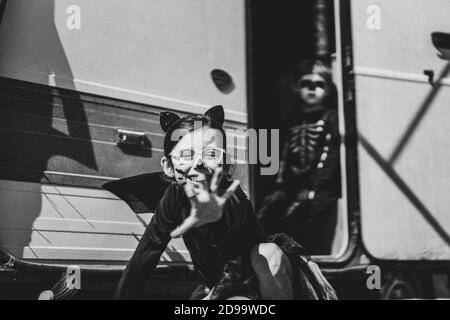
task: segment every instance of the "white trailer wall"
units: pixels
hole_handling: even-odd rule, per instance
[[[438,58],[431,41],[431,33],[435,31],[450,32],[450,2],[446,0],[354,0],[352,4],[352,25],[356,82],[356,97],[357,121],[360,138],[359,148],[361,208],[363,242],[371,254],[379,259],[420,260],[450,260],[450,255],[450,154],[449,129],[450,113],[449,62]],[[423,73],[424,70],[434,70],[437,79],[442,75],[441,84],[433,87]]]

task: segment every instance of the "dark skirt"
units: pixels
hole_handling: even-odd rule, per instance
[[[288,258],[292,266],[293,274],[293,298],[297,300],[337,300],[336,292],[322,274],[317,266],[306,253],[304,248],[293,239],[284,233],[279,233],[268,237],[268,241],[277,244]],[[242,256],[226,262],[223,270],[218,281],[213,289],[210,298],[212,300],[224,300],[233,297],[244,297],[253,300],[261,299],[258,282],[257,278],[253,271],[249,274],[244,266]],[[203,297],[195,293],[191,298],[201,298]]]

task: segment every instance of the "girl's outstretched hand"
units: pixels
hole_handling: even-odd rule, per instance
[[[192,228],[202,226],[200,225],[218,221],[222,216],[223,212],[223,208],[228,198],[232,196],[240,183],[240,181],[235,179],[225,192],[221,195],[218,194],[218,190],[222,174],[222,168],[217,168],[214,172],[210,183],[206,181],[202,183],[200,182],[188,181],[184,186],[184,190],[191,204],[191,211],[189,217],[186,218],[181,225],[171,232],[171,238],[179,237]]]

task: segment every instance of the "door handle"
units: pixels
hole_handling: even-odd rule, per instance
[[[147,147],[147,142],[148,140],[146,136],[145,132],[141,131],[130,130],[124,129],[118,129],[117,132],[118,136],[117,143],[118,146],[127,147],[134,147],[143,148]]]

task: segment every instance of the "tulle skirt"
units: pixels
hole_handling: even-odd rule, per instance
[[[275,243],[284,253],[288,258],[292,266],[293,286],[293,298],[297,300],[337,300],[336,292],[323,275],[318,267],[306,253],[305,249],[293,239],[285,233],[278,233],[268,237],[268,242]],[[223,300],[235,297],[241,297],[253,300],[261,299],[258,281],[254,271],[250,272],[246,271],[248,268],[242,256],[237,258],[227,261],[217,283],[207,297],[212,300]],[[205,293],[203,296],[197,292],[190,297],[193,299],[203,298],[207,292],[201,291]]]

